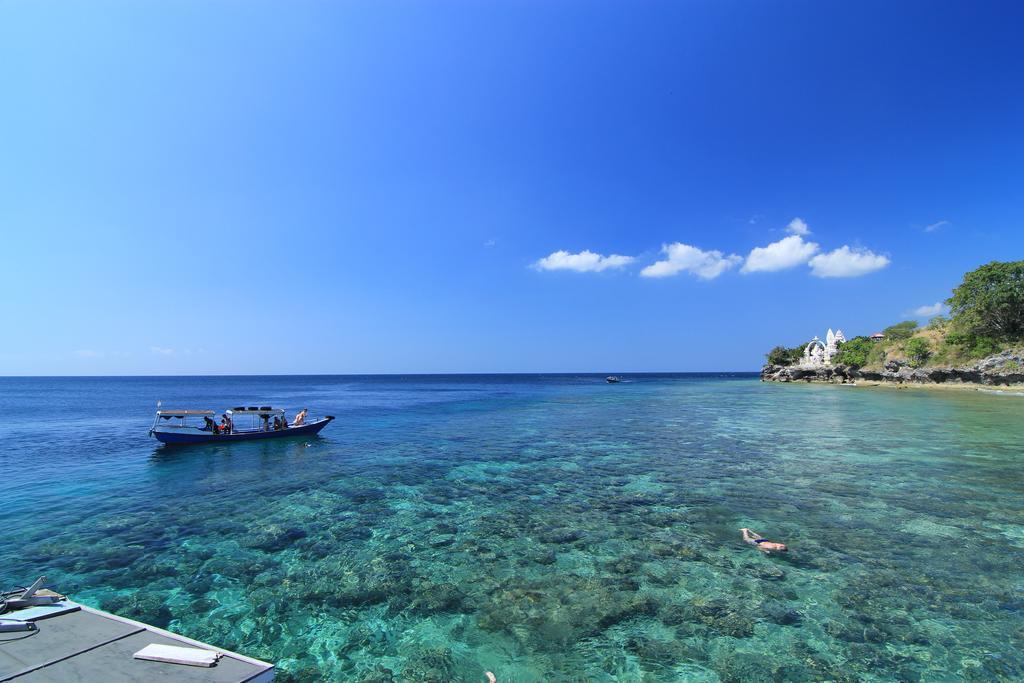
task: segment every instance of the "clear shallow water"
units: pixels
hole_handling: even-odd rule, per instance
[[[0,584],[25,584],[42,572],[78,600],[279,663],[283,680],[480,681],[489,669],[502,681],[1018,680],[1024,677],[1024,478],[1021,474],[1024,398],[953,392],[764,385],[752,378],[662,375],[611,386],[594,376],[279,378],[0,379],[0,460],[5,484],[0,506]],[[156,399],[175,406],[222,408],[241,403],[301,408],[340,418],[316,439],[166,449],[146,437]],[[738,541],[742,525],[791,544],[790,557],[766,557]]]

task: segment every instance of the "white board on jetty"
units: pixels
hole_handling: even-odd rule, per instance
[[[214,651],[197,648],[187,648],[156,643],[152,643],[132,655],[136,659],[204,667],[213,667],[219,658],[219,654]]]

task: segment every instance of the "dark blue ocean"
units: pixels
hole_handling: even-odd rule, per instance
[[[481,681],[488,669],[501,681],[1007,681],[1024,679],[1024,397],[953,391],[762,384],[746,375],[640,375],[615,386],[588,375],[519,376],[72,378],[0,378],[0,583],[7,588],[46,573],[54,587],[82,602],[277,663],[284,681]],[[158,399],[167,407],[222,409],[237,405],[270,405],[338,417],[319,437],[181,448],[165,448],[147,436]],[[739,541],[740,526],[790,544],[788,556],[765,556]]]

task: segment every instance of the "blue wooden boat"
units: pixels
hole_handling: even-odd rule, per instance
[[[209,443],[223,443],[252,440],[315,435],[335,419],[333,415],[307,420],[304,409],[291,424],[286,419],[284,410],[265,406],[261,407],[237,407],[224,411],[222,417],[226,419],[227,427],[223,427],[214,420],[216,413],[210,410],[158,410],[149,434],[165,444],[174,445]]]

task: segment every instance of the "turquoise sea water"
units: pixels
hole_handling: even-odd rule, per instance
[[[1021,680],[1024,676],[1024,453],[1024,398],[964,392],[772,385],[737,376],[644,376],[616,386],[589,376],[307,377],[82,379],[0,379],[0,461],[4,486],[0,504],[0,583],[25,585],[41,573],[80,601],[278,663],[282,680],[481,681],[489,669],[502,681],[866,681]],[[339,417],[319,438],[168,449],[145,436],[157,398],[170,408],[271,404]],[[770,558],[739,542],[739,526],[791,544],[790,555]]]

